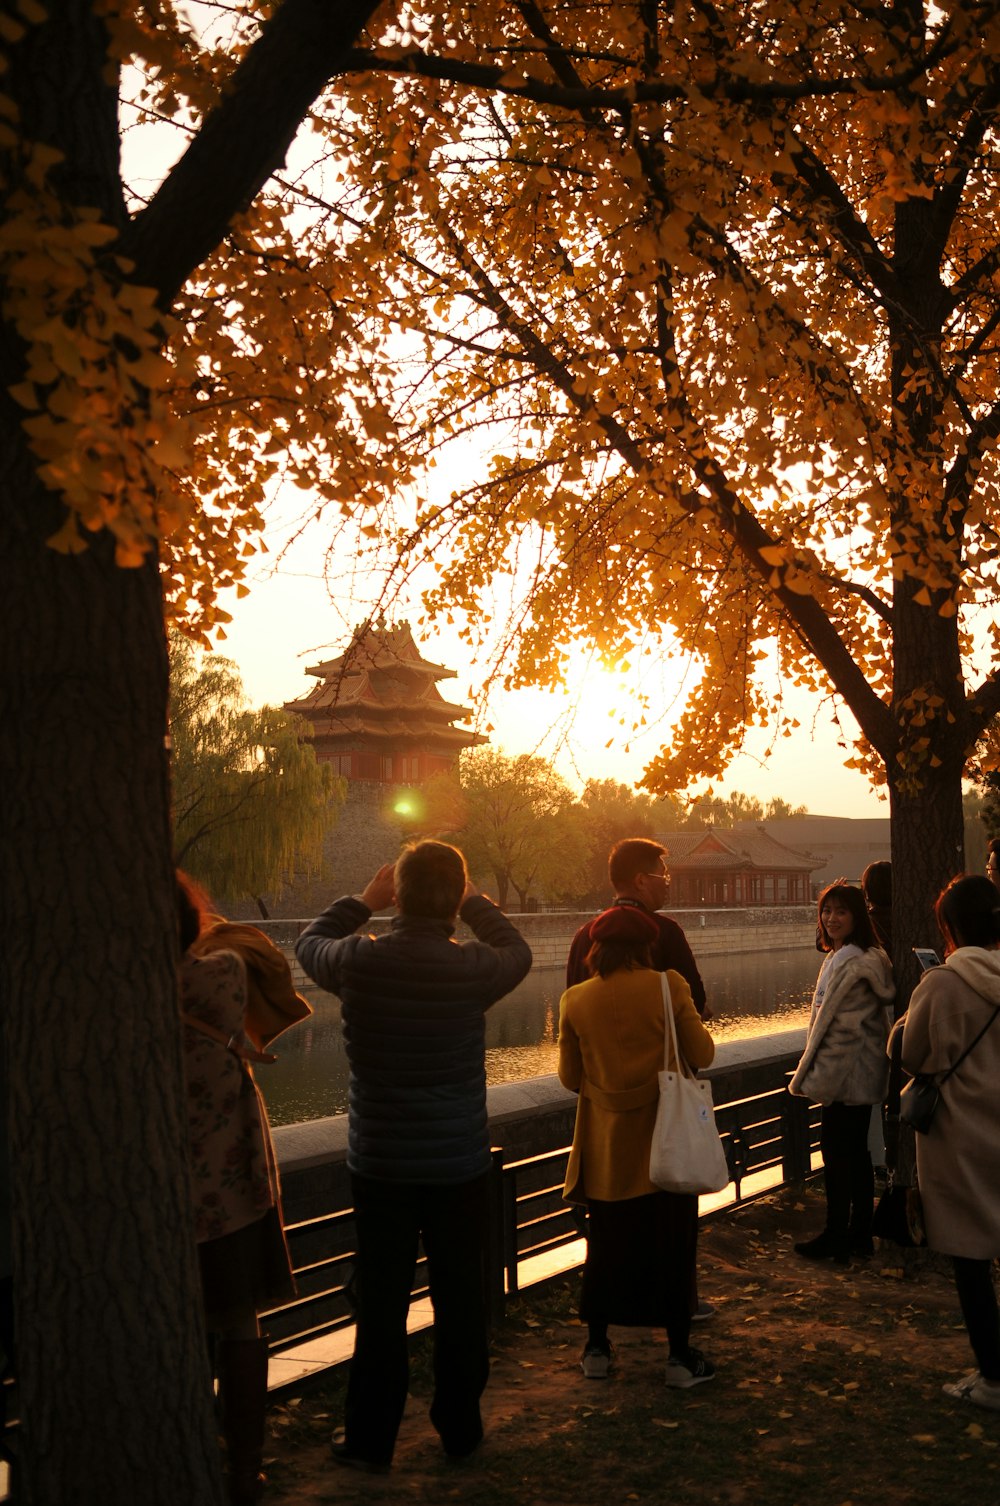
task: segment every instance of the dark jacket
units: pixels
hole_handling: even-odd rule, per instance
[[[346,897],[333,904],[301,934],[295,950],[304,970],[320,987],[340,996],[346,1049],[350,1066],[348,1168],[357,1175],[389,1181],[448,1185],[472,1179],[488,1171],[490,1156],[485,1083],[485,1010],[521,982],[531,966],[531,949],[505,915],[484,896],[468,899],[459,913],[478,938],[475,942],[456,943],[451,922],[397,916],[386,935],[353,934],[372,914],[359,899]]]
[[[658,924],[660,936],[652,951],[652,966],[655,971],[664,972],[671,969],[681,974],[690,988],[694,1005],[700,1016],[705,1011],[706,991],[684,932],[678,923],[659,912],[650,912],[636,902],[616,899],[615,904],[634,904],[645,911]],[[577,931],[572,941],[567,962],[566,987],[570,988],[589,979],[591,975],[585,964],[585,959],[591,945],[588,922]]]

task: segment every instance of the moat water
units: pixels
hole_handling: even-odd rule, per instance
[[[709,1028],[717,1041],[805,1025],[820,959],[812,945],[765,952],[711,956],[698,960],[714,1016]],[[347,1110],[348,1067],[342,1037],[339,1000],[316,989],[306,991],[315,1013],[274,1044],[279,1058],[274,1065],[257,1067],[255,1075],[263,1092],[273,1126],[341,1113]],[[490,1085],[556,1072],[558,1007],[564,981],[561,970],[545,969],[532,972],[516,991],[492,1007],[486,1016],[487,1078]]]

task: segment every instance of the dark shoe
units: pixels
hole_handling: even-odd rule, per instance
[[[345,1441],[332,1441],[331,1446],[331,1453],[334,1461],[345,1467],[373,1474],[386,1475],[390,1473],[391,1467],[390,1462],[370,1460],[350,1451]]]
[[[594,1343],[587,1343],[581,1361],[581,1367],[585,1378],[602,1380],[607,1378],[613,1362],[613,1349],[609,1342],[604,1344]]]
[[[674,1388],[687,1388],[709,1381],[715,1377],[715,1366],[696,1348],[689,1348],[685,1356],[681,1357],[671,1354],[668,1358],[665,1377],[666,1386]]]
[[[849,1236],[849,1251],[851,1255],[860,1259],[871,1259],[875,1253],[873,1241],[870,1236],[865,1237]]]
[[[448,1459],[453,1462],[460,1462],[470,1459],[481,1448],[483,1441],[483,1435],[481,1434],[471,1445],[454,1447],[445,1446],[445,1453]]]
[[[828,1230],[824,1232],[808,1241],[798,1242],[793,1245],[794,1252],[805,1258],[816,1261],[830,1259],[841,1265],[847,1265],[851,1256],[847,1238],[831,1234]]]
[[[454,1397],[451,1405],[441,1406],[436,1398],[430,1409],[430,1420],[439,1435],[442,1447],[447,1457],[456,1462],[469,1458],[481,1445],[484,1434],[478,1399],[459,1408]]]
[[[703,1323],[711,1320],[714,1316],[716,1312],[715,1306],[711,1303],[707,1301],[700,1301],[698,1305],[692,1313],[690,1319],[691,1323]]]

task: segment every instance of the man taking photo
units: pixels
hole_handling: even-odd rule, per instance
[[[418,1250],[422,1237],[434,1314],[434,1394],[430,1415],[447,1454],[458,1459],[472,1453],[483,1437],[479,1403],[489,1372],[484,1274],[490,1157],[485,1076],[485,1011],[522,981],[531,966],[531,950],[511,922],[469,880],[462,852],[442,842],[423,841],[406,848],[395,865],[382,866],[359,896],[340,898],[303,932],[295,948],[303,968],[319,986],[339,996],[350,1073],[348,1155],[357,1234],[355,1346],[346,1396],[344,1442],[333,1446],[338,1462],[382,1474],[390,1467],[408,1390],[407,1316]],[[388,933],[377,937],[359,932],[372,913],[394,903],[399,910]],[[477,939],[459,944],[452,936],[459,915]]]

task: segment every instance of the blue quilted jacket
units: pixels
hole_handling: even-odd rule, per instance
[[[360,900],[348,896],[335,902],[301,934],[295,950],[304,970],[320,987],[339,996],[350,1072],[348,1166],[355,1174],[388,1181],[449,1185],[483,1175],[490,1165],[485,1073],[485,1010],[521,982],[531,966],[531,949],[504,913],[484,897],[469,898],[459,912],[478,940],[458,943],[449,922],[398,916],[388,934],[376,937],[356,931],[372,914]]]

